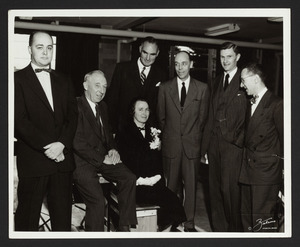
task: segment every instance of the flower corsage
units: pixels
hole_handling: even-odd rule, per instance
[[[156,149],[160,150],[161,145],[161,141],[160,140],[159,135],[161,132],[162,131],[153,127],[150,128],[151,133],[150,133],[152,137],[152,141],[148,143],[150,144],[150,148],[151,149],[155,150]]]

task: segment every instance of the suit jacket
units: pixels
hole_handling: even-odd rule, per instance
[[[245,119],[247,104],[247,100],[246,96],[245,91],[240,88],[240,70],[238,70],[232,79],[223,96],[224,109],[222,113],[223,114],[222,119],[217,119],[217,110],[220,104],[221,92],[223,88],[224,73],[216,77],[212,85],[209,109],[209,114],[207,122],[205,128],[204,132],[204,136],[202,144],[202,149],[203,155],[207,152],[212,132],[214,128],[217,120],[219,125],[222,135],[228,143],[230,143],[243,148],[244,135]]]
[[[116,138],[118,147],[123,163],[135,174],[137,178],[142,177],[150,177],[158,174],[162,175],[162,168],[161,155],[160,151],[150,149],[150,144],[149,144],[152,140],[149,123],[145,125],[145,138],[141,132],[133,121],[130,121],[124,130],[117,134]]]
[[[203,128],[206,120],[208,107],[209,95],[208,87],[206,84],[192,78],[191,78],[183,109],[181,109],[179,98],[179,95],[177,83],[177,77],[162,84],[159,89],[157,114],[160,127],[162,131],[162,155],[169,158],[174,158],[181,154],[182,146],[187,157],[192,159],[200,157],[200,149],[203,132]]]
[[[17,161],[18,175],[21,177],[32,177],[49,175],[59,171],[72,171],[74,168],[74,161],[72,151],[72,143],[77,123],[77,109],[73,86],[70,80],[55,71],[50,73],[54,112],[51,107],[44,91],[31,65],[28,65],[27,67],[15,73],[15,136],[18,141],[16,149],[17,155]],[[65,146],[64,150],[65,160],[58,163],[51,160],[45,156],[43,147],[53,142],[62,142]]]
[[[99,168],[102,164],[109,150],[117,147],[113,139],[112,133],[109,128],[107,109],[106,103],[102,101],[98,104],[105,135],[105,139],[101,134],[100,128],[97,123],[96,118],[84,94],[77,100],[78,104],[78,123],[76,132],[73,143],[74,147],[74,154],[76,167],[85,168],[89,168],[91,165],[95,168]]]
[[[117,64],[112,77],[111,84],[106,95],[105,100],[108,104],[109,114],[110,123],[113,129],[113,132],[116,133],[119,126],[124,125],[128,122],[128,118],[129,106],[132,100],[137,97],[141,97],[145,98],[148,102],[152,113],[149,120],[155,122],[155,114],[157,102],[158,84],[164,81],[167,79],[166,75],[159,67],[154,64],[152,65],[149,73],[144,83],[144,86],[142,86],[137,61],[124,62]]]
[[[259,103],[254,113],[250,119],[248,125],[245,140],[245,144],[242,168],[240,178],[240,182],[247,184],[269,185],[274,184],[279,184],[282,180],[282,167],[283,147],[283,100],[268,91],[267,91]]]

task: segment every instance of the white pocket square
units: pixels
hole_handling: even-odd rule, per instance
[[[238,92],[237,96],[241,96],[240,92],[239,94]]]
[[[159,87],[161,83],[161,82],[159,82],[154,86]]]

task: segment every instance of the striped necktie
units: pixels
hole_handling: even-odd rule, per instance
[[[147,67],[143,67],[143,68],[140,75],[141,81],[141,83],[143,86],[146,79],[146,76],[144,72],[146,68]]]

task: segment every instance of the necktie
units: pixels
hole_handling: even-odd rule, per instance
[[[50,69],[42,68],[38,68],[34,70],[36,71],[34,72],[39,73],[43,71],[50,73],[52,70]]]
[[[96,113],[96,121],[100,129],[101,134],[103,138],[105,138],[104,129],[102,123],[101,125],[100,117],[100,113],[99,109],[98,104],[95,105]]]
[[[229,74],[226,74],[225,78],[224,87],[224,92],[227,88],[229,83]]]
[[[146,76],[144,72],[146,68],[147,67],[143,67],[143,68],[140,75],[141,80],[141,84],[144,85],[144,81],[146,80]]]
[[[184,106],[186,95],[186,91],[185,84],[186,83],[182,82],[181,95],[181,102],[180,103],[182,108]]]
[[[257,99],[259,96],[257,95],[253,95],[253,96],[250,100],[251,105],[255,104]]]

